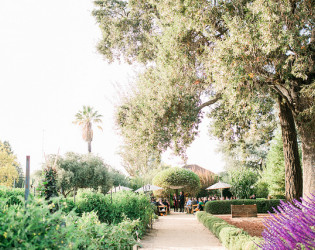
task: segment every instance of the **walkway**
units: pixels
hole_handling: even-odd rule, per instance
[[[143,247],[142,249],[154,249],[156,250],[169,249],[173,250],[178,249],[182,250],[186,249],[197,250],[211,250],[218,250],[225,249],[221,244],[217,238],[206,228],[202,224],[198,222],[196,216],[191,214],[177,213],[171,213],[171,215],[163,216],[159,216],[159,219],[154,222],[153,227],[145,237],[140,242]]]

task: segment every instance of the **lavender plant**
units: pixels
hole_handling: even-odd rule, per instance
[[[260,246],[263,249],[269,250],[270,249],[315,249],[315,196],[313,193],[310,198],[304,199],[301,198],[302,203],[294,199],[293,203],[286,203],[282,201],[279,207],[278,205],[278,210],[274,208],[275,214],[270,214],[272,218],[265,219],[264,224],[266,228],[262,234],[264,240]]]

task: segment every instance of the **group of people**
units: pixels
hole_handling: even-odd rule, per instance
[[[194,211],[203,211],[204,207],[204,206],[208,201],[221,200],[228,200],[235,199],[237,198],[232,196],[230,197],[219,197],[215,196],[201,197],[197,199],[196,197],[185,197],[183,193],[181,191],[179,195],[174,194],[172,198],[172,204],[174,208],[174,212],[185,212],[190,213]],[[158,201],[154,198],[152,196],[151,200],[151,203],[158,207],[162,206],[166,207],[168,213],[170,210],[171,205],[168,199],[164,199],[160,198]]]

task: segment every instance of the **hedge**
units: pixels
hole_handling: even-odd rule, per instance
[[[214,216],[208,213],[199,211],[196,215],[198,220],[214,234],[222,243],[227,249],[238,250],[247,249],[245,250],[257,249],[257,244],[259,244],[262,239],[258,237],[252,237],[246,232],[241,229],[229,224],[222,219]]]
[[[7,205],[21,204],[21,199],[24,200],[25,193],[25,189],[23,188],[14,188],[16,189],[5,187],[0,187],[0,199],[5,199]],[[31,196],[31,191],[30,194]]]
[[[276,208],[280,204],[280,200],[279,199],[267,200],[256,200],[246,199],[242,199],[240,200],[233,200],[213,201],[208,201],[205,206],[205,211],[211,214],[231,214],[231,205],[243,205],[243,204],[247,205],[251,205],[256,204],[257,206],[257,212],[259,213],[263,213],[274,212],[272,208]]]

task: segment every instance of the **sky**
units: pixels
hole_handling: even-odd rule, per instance
[[[94,128],[94,138],[92,144],[92,152],[103,158],[106,163],[119,170],[123,170],[122,161],[118,153],[122,140],[114,124],[114,114],[115,106],[119,105],[121,87],[126,92],[132,83],[135,76],[135,66],[117,62],[110,64],[97,52],[96,45],[101,37],[101,32],[91,12],[94,8],[92,0],[57,0],[53,1],[33,0],[1,0],[0,5],[0,132],[0,141],[9,141],[24,170],[25,168],[26,155],[30,155],[31,161],[31,172],[40,168],[44,160],[44,154],[63,154],[70,151],[78,153],[87,153],[87,144],[82,138],[80,128],[72,123],[77,112],[85,105],[93,106],[103,117],[103,132]],[[205,120],[200,127],[200,134],[187,151],[188,159],[188,164],[197,164],[216,173],[223,170],[224,162],[222,157],[216,150],[218,142],[210,139],[207,133],[209,120]],[[183,162],[168,152],[162,156],[164,162],[173,165],[181,166]]]

